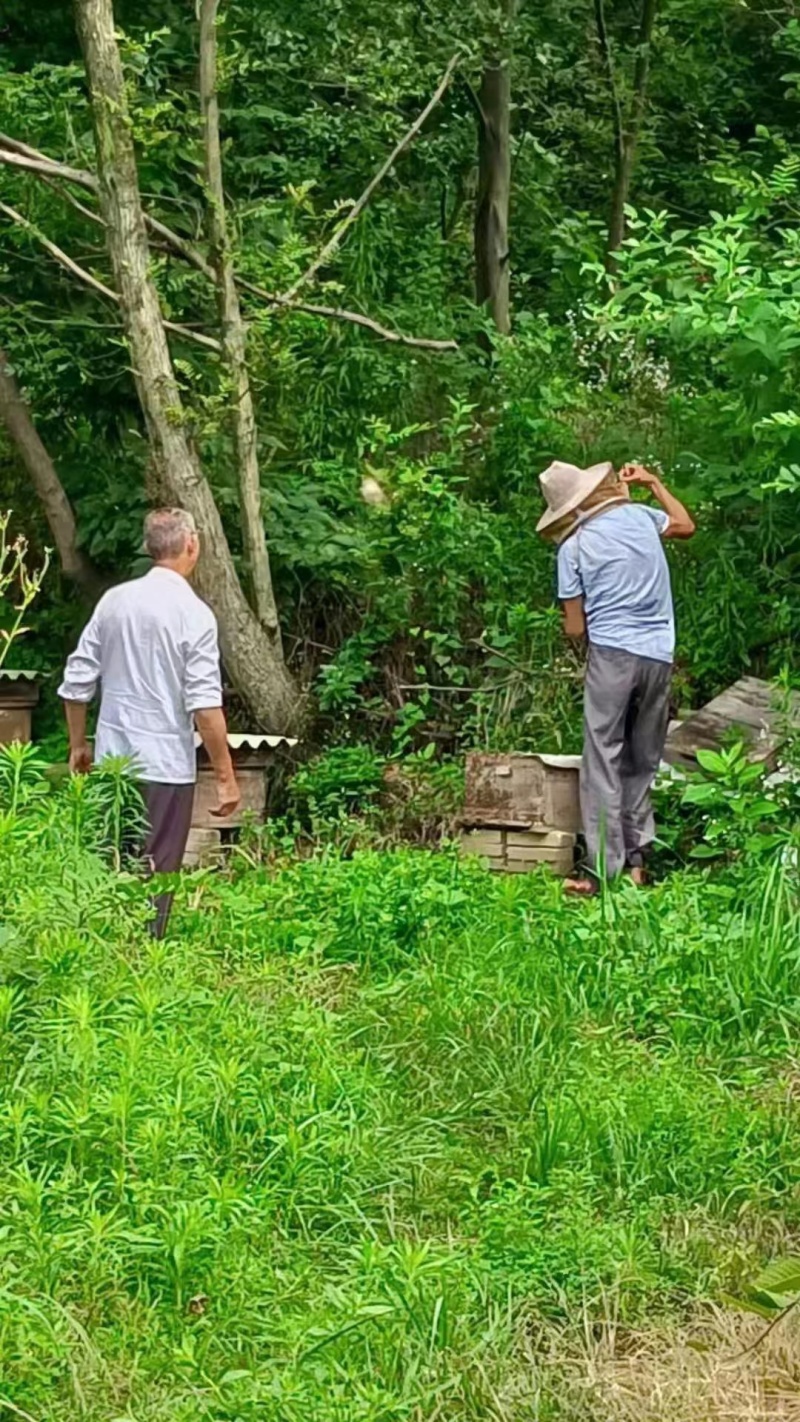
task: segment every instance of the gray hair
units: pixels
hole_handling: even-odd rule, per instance
[[[152,511],[147,515],[144,525],[144,552],[156,563],[180,556],[185,550],[188,539],[197,533],[195,521],[190,512],[177,508],[165,508]]]

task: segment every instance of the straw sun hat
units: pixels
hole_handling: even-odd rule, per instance
[[[541,489],[548,506],[547,510],[537,524],[537,532],[543,532],[579,508],[585,499],[613,475],[613,463],[606,462],[583,469],[565,462],[555,461],[539,476]]]

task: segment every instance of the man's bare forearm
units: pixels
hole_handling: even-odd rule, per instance
[[[660,479],[656,478],[650,487],[653,496],[661,508],[668,516],[670,521],[666,532],[667,536],[678,538],[689,538],[694,534],[696,527],[694,520],[685,506],[667,487]]]
[[[195,711],[196,725],[214,771],[218,778],[223,779],[233,776],[233,767],[227,740],[227,727],[224,711],[220,708]]]
[[[92,765],[92,751],[87,739],[87,730],[88,708],[85,702],[69,700],[65,698],[63,702],[69,737],[69,768],[74,773],[87,774]]]
[[[565,600],[563,604],[563,628],[566,636],[574,640],[583,640],[586,635],[586,621],[583,597]]]
[[[85,746],[87,742],[87,707],[86,703],[64,700],[64,708],[68,731],[70,751],[75,751]]]
[[[621,482],[628,486],[634,485],[647,488],[668,517],[669,522],[662,536],[668,538],[690,538],[697,528],[692,516],[682,503],[666,486],[660,478],[640,464],[628,464],[623,467],[620,474]]]
[[[213,768],[217,785],[218,808],[211,810],[212,815],[223,818],[232,814],[240,803],[241,795],[237,782],[227,740],[227,727],[224,711],[220,708],[195,711],[195,722]]]

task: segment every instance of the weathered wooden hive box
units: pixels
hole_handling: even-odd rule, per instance
[[[202,744],[197,737],[197,778],[191,827],[184,860],[184,867],[195,867],[213,863],[220,857],[224,841],[247,820],[262,821],[265,816],[267,783],[266,779],[271,759],[279,747],[292,748],[297,741],[281,736],[229,733],[228,741],[241,794],[241,804],[232,816],[221,820],[213,814],[217,801],[214,773]]]
[[[0,674],[0,744],[9,744],[15,741],[26,743],[32,740],[32,713],[39,700],[40,688],[38,675],[34,672],[1,669]]]
[[[512,753],[501,754],[476,752],[466,756],[465,805],[462,815],[461,845],[463,853],[480,855],[492,869],[504,872],[527,872],[544,863],[556,874],[568,875],[574,866],[576,840],[580,829],[578,781],[581,757]]]

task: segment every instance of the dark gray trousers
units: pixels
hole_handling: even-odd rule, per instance
[[[148,826],[144,849],[145,860],[152,873],[176,873],[182,864],[191,823],[195,786],[191,784],[177,785],[153,782],[142,782],[141,788],[145,804]],[[157,896],[152,900],[156,913],[151,925],[152,936],[160,939],[165,935],[174,895],[168,893]]]
[[[584,695],[584,741],[580,785],[581,809],[590,869],[611,879],[629,865],[641,864],[641,856],[656,836],[650,795],[663,752],[668,727],[671,665],[619,650],[590,645]]]

